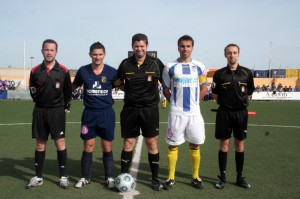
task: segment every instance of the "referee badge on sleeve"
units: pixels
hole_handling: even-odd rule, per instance
[[[241,90],[242,92],[246,92],[246,87],[242,85],[241,86]]]
[[[36,88],[34,87],[30,87],[30,90],[32,94],[35,94],[36,92]]]

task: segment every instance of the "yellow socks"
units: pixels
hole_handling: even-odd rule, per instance
[[[166,108],[167,104],[167,102],[168,101],[164,100],[162,102],[162,107],[165,108]]]
[[[192,178],[194,179],[199,177],[200,159],[201,161],[200,150],[200,146],[196,147],[198,148],[190,148],[190,157],[192,164]]]
[[[169,146],[167,157],[168,157],[168,164],[169,174],[168,178],[174,180],[175,178],[176,163],[178,158],[178,146]]]

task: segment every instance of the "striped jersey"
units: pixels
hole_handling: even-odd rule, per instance
[[[170,112],[173,114],[180,114],[191,115],[195,113],[196,111],[200,111],[199,101],[200,95],[200,89],[199,76],[206,75],[205,65],[200,62],[193,59],[188,63],[180,63],[178,58],[176,61],[167,64],[163,72],[163,85],[164,89],[169,88],[171,93],[170,104]]]

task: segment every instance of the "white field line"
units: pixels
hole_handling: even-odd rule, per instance
[[[137,183],[138,168],[139,168],[141,154],[143,141],[143,137],[141,134],[138,138],[135,149],[134,155],[132,161],[130,172],[130,173]],[[139,195],[140,193],[139,191],[135,190],[132,191],[124,193],[120,193],[122,196],[123,194],[123,199],[133,199],[135,195]]]
[[[295,126],[279,125],[274,125],[272,124],[268,125],[252,124],[248,124],[248,126],[261,127],[266,127],[283,128],[300,128],[300,126]],[[0,126],[13,126],[26,125],[30,125],[33,123],[3,123],[1,124],[0,122]],[[82,122],[67,122],[67,124],[79,124]],[[215,125],[215,123],[204,123],[207,125]],[[162,124],[167,124],[167,122],[159,122]],[[118,124],[121,122],[115,122]]]

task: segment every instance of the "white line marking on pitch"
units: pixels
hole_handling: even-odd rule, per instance
[[[130,172],[130,173],[137,183],[138,168],[139,168],[141,154],[143,141],[143,137],[141,134],[138,138],[135,149],[134,155],[132,161]],[[132,191],[124,193],[120,193],[122,196],[123,194],[123,199],[133,199],[135,195],[139,195],[140,193],[139,191],[135,190]]]
[[[300,126],[294,126],[278,125],[271,125],[273,124],[268,125],[252,124],[248,124],[248,126],[265,127],[286,128],[300,128]],[[30,125],[33,123],[3,123],[5,124],[0,124],[0,126],[9,126],[26,125]],[[79,124],[82,122],[67,122],[67,124]],[[207,125],[215,125],[215,123],[204,123]],[[159,122],[162,124],[166,124],[168,122]],[[121,122],[116,122],[117,124]]]

